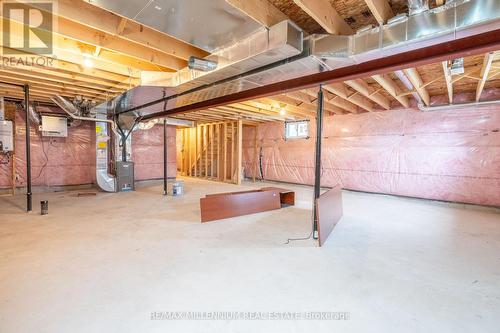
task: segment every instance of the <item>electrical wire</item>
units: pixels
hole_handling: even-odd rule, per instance
[[[34,181],[40,178],[45,169],[48,164],[49,160],[47,153],[45,149],[43,138],[41,134],[42,133],[39,133],[41,141],[41,146],[45,157],[45,161],[39,172],[39,174],[32,180]],[[50,140],[49,138],[49,142],[50,144]]]
[[[311,220],[310,218],[311,224],[311,230],[308,236],[307,237],[293,238],[288,238],[286,242],[283,244],[287,245],[291,243],[290,242],[296,241],[307,240],[311,239],[313,234],[313,225],[314,221],[313,220],[313,211],[311,211]]]

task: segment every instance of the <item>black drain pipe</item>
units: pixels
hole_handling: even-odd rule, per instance
[[[25,118],[26,143],[26,160],[27,190],[27,212],[32,211],[32,188],[31,165],[31,161],[30,130],[29,106],[29,85],[25,84],[23,88],[25,97],[25,109],[26,113]]]
[[[317,201],[320,195],[321,177],[321,173],[322,139],[323,108],[323,94],[322,87],[320,84],[319,88],[317,100],[316,135],[315,162],[315,175],[314,190],[313,213],[313,238],[316,239],[318,238],[318,224],[317,205]]]

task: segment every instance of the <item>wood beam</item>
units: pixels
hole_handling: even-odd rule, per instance
[[[407,96],[401,96],[402,91],[401,90],[393,80],[389,77],[385,75],[375,75],[371,77],[380,85],[394,98],[402,105],[407,108],[409,108],[409,100]]]
[[[288,17],[267,0],[226,0],[226,2],[252,18],[256,21],[268,28],[280,22],[288,19]]]
[[[227,137],[227,124],[226,121],[223,125],[223,158],[222,169],[223,167],[222,174],[222,180],[224,183],[227,179],[227,144],[228,146]]]
[[[405,75],[406,75],[414,87],[416,91],[425,104],[425,105],[429,106],[430,104],[430,98],[429,94],[427,90],[424,86],[423,80],[421,78],[418,72],[415,68],[409,68],[403,70]]]
[[[285,96],[278,95],[280,96],[274,96],[270,98],[262,98],[255,101],[257,101],[264,104],[271,105],[276,107],[280,107],[285,106],[287,110],[292,112],[300,117],[311,118],[316,116],[316,111],[309,107],[298,106],[292,102]]]
[[[448,61],[444,61],[440,64],[442,64],[443,71],[447,89],[449,103],[452,104],[453,102],[453,87],[451,73],[448,65]]]
[[[64,18],[110,35],[120,35],[118,40],[125,40],[139,44],[145,48],[154,49],[183,60],[188,60],[190,56],[204,57],[208,55],[208,52],[170,36],[131,20],[124,21],[122,17],[92,4],[88,1],[80,0],[58,0],[57,14],[60,18]],[[31,6],[36,7],[36,3],[31,4]]]
[[[294,91],[296,92],[287,93],[286,95],[293,98],[297,99],[313,108],[317,108],[317,102],[316,104],[317,94],[311,94],[306,91]],[[330,103],[324,103],[324,108],[326,111],[338,114],[343,114],[343,110],[340,108]]]
[[[253,107],[263,110],[267,110],[273,114],[278,115],[281,108],[283,108],[286,110],[286,114],[285,119],[293,119],[297,117],[301,118],[310,114],[306,111],[304,111],[297,107],[291,106],[287,104],[274,101],[270,99],[262,99],[260,100],[252,100],[243,103],[245,104],[249,104]]]
[[[392,18],[394,15],[393,11],[387,0],[365,0],[365,2],[369,8],[374,17],[380,25],[382,25],[386,23],[388,19]]]
[[[254,115],[265,116],[271,119],[281,121],[289,120],[293,118],[288,115],[281,115],[278,110],[273,110],[257,106],[251,102],[253,101],[244,102],[230,105],[230,107],[234,108],[235,110],[249,112],[249,114]]]
[[[353,113],[358,113],[358,106],[351,102],[338,96],[331,93],[327,90],[323,88],[325,98],[328,102],[333,104],[343,109],[348,112]]]
[[[128,20],[127,18],[123,17],[122,17],[119,22],[116,33],[118,35],[122,35],[123,33]]]
[[[363,79],[357,79],[353,80],[349,80],[344,82],[358,92],[364,96],[370,99],[381,106],[387,110],[391,109],[390,108],[390,101],[384,96],[378,92],[372,87],[367,84]]]
[[[486,54],[485,54],[480,74],[481,79],[478,83],[476,90],[476,93],[475,100],[478,101],[480,100],[483,89],[488,77],[491,67],[491,65],[495,56],[495,52],[490,52]]]
[[[82,66],[85,53],[91,55],[95,53],[96,47],[91,45],[84,45],[76,41],[54,34],[54,41],[53,58],[73,63],[79,66]],[[104,58],[92,58],[93,67],[97,69],[128,76],[139,77],[140,75],[138,70],[129,66],[136,67],[132,60],[136,58],[127,57],[123,56],[123,62],[111,61]],[[10,37],[12,42],[23,43],[24,39],[22,33],[24,25],[16,21],[0,18],[0,24],[8,24],[13,28]],[[39,57],[38,55],[17,51],[7,47],[4,49],[28,56],[34,56]]]
[[[344,35],[349,35],[353,33],[353,31],[350,27],[334,8],[328,0],[293,0],[295,4],[296,4],[310,16],[322,27],[326,30],[325,31],[331,34]]]
[[[364,97],[357,93],[349,95],[349,91],[344,83],[339,82],[339,83],[328,84],[323,86],[325,90],[329,91],[329,92],[338,96],[370,112],[374,111],[373,110],[373,104],[368,100],[364,98]]]
[[[336,103],[332,103],[331,100],[333,98],[324,98],[324,109],[328,111],[330,111],[336,114],[344,114],[344,110],[345,111],[342,107],[337,105]],[[311,101],[315,104],[317,104],[317,93],[318,95],[317,89],[311,88],[309,89],[303,90],[304,93],[311,97]]]
[[[236,183],[237,185],[241,185],[242,177],[241,178],[242,164],[242,142],[243,132],[242,121],[238,119],[237,124],[237,150],[236,169],[237,167],[236,174]]]
[[[101,87],[94,86],[82,85],[80,82],[67,80],[67,81],[50,78],[43,75],[30,75],[29,73],[25,73],[18,70],[8,70],[0,69],[0,78],[5,79],[12,79],[20,81],[24,84],[28,84],[33,83],[40,84],[45,86],[54,87],[65,88],[71,90],[80,91],[88,93],[95,94],[102,92],[107,92],[111,94],[118,94],[124,91],[124,89],[105,88]]]
[[[329,71],[325,71],[266,85],[228,94],[208,100],[194,103],[189,105],[174,107],[170,109],[145,116],[143,120],[155,119],[185,111],[190,111],[227,104],[275,95],[285,91],[308,88],[322,84],[326,84],[370,76],[376,74],[394,72],[412,66],[422,66],[442,61],[447,59],[475,55],[498,50],[500,43],[500,29],[465,37],[459,36],[454,40],[428,46],[420,47],[399,54],[386,56],[376,60],[363,62]]]
[[[53,96],[58,94],[63,95],[75,96],[79,95],[88,99],[95,100],[97,95],[101,93],[98,91],[94,91],[82,90],[74,87],[70,85],[54,85],[32,80],[28,81],[16,78],[11,77],[7,77],[0,75],[0,80],[6,82],[23,85],[24,84],[29,84],[31,89],[37,89],[41,91],[46,92],[48,96]],[[100,98],[102,100],[106,98]]]
[[[186,61],[157,50],[145,47],[142,45],[123,39],[115,34],[110,34],[67,19],[63,17],[56,17],[58,25],[56,36],[61,36],[72,39],[79,42],[122,54],[147,62],[153,63],[172,70],[179,70],[187,65]],[[39,33],[53,33],[40,28],[31,28]],[[15,18],[9,21],[14,22]],[[20,25],[22,22],[18,22]]]
[[[114,81],[108,81],[98,78],[94,79],[89,75],[80,75],[72,73],[68,73],[60,69],[56,69],[52,70],[38,67],[24,66],[17,66],[15,67],[2,68],[2,72],[12,74],[12,73],[23,76],[29,81],[30,79],[43,78],[43,80],[54,82],[60,82],[64,84],[73,85],[80,87],[84,87],[108,93],[112,95],[131,88],[135,86],[132,82],[128,85],[125,81],[121,83]]]
[[[253,110],[250,108],[243,105],[236,106],[232,105],[230,106],[223,106],[216,108],[221,112],[225,111],[226,114],[235,115],[234,119],[238,119],[240,116],[245,115],[253,119],[257,119],[271,121],[282,121],[286,120],[284,117],[271,115],[261,112]]]

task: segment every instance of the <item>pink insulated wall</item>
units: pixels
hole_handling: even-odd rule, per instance
[[[90,184],[95,183],[95,124],[84,121],[80,126],[68,128],[68,138],[41,137],[39,132],[32,124],[31,133],[32,182],[34,186],[54,186]],[[137,131],[132,134],[132,154],[135,165],[135,174],[136,180],[156,179],[163,177],[163,125],[157,125],[149,130]],[[16,134],[15,138],[16,156],[16,172],[18,176],[17,186],[26,186],[25,139],[24,112],[18,107],[16,113]],[[168,126],[168,177],[176,177],[175,137],[176,131],[175,127]],[[0,188],[7,188],[11,186],[11,164],[4,157],[0,166]]]
[[[487,205],[500,205],[500,105],[495,106],[468,108],[446,111],[421,112],[414,110],[400,110],[328,117],[324,121],[322,186],[332,186],[339,183],[346,189],[449,201]],[[310,122],[310,139],[285,141],[283,137],[283,123],[269,123],[257,126],[258,151],[262,147],[262,171],[265,179],[305,184],[313,184],[315,122]],[[244,163],[246,176],[253,176],[254,144],[254,128],[246,127],[244,131]],[[257,178],[261,173],[257,167]]]
[[[132,141],[132,158],[135,164],[135,180],[159,179],[163,177],[163,152],[164,148],[163,139],[163,125],[155,125],[152,129],[133,132]],[[171,178],[175,178],[177,173],[176,156],[176,126],[167,126],[167,175]]]

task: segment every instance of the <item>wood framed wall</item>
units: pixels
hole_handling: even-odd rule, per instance
[[[13,130],[14,134],[13,147],[13,151],[8,153],[8,158],[10,166],[11,178],[11,186],[8,193],[2,193],[0,196],[14,196],[16,193],[16,157],[15,153],[16,149],[16,139],[15,141],[16,133],[16,105],[5,101],[4,108],[5,106],[5,119],[11,121],[12,121]]]
[[[236,121],[219,122],[200,124],[193,128],[179,129],[178,138],[179,138],[178,147],[180,160],[178,170],[181,175],[237,184],[241,184],[242,178],[242,144],[243,128],[241,119]]]

